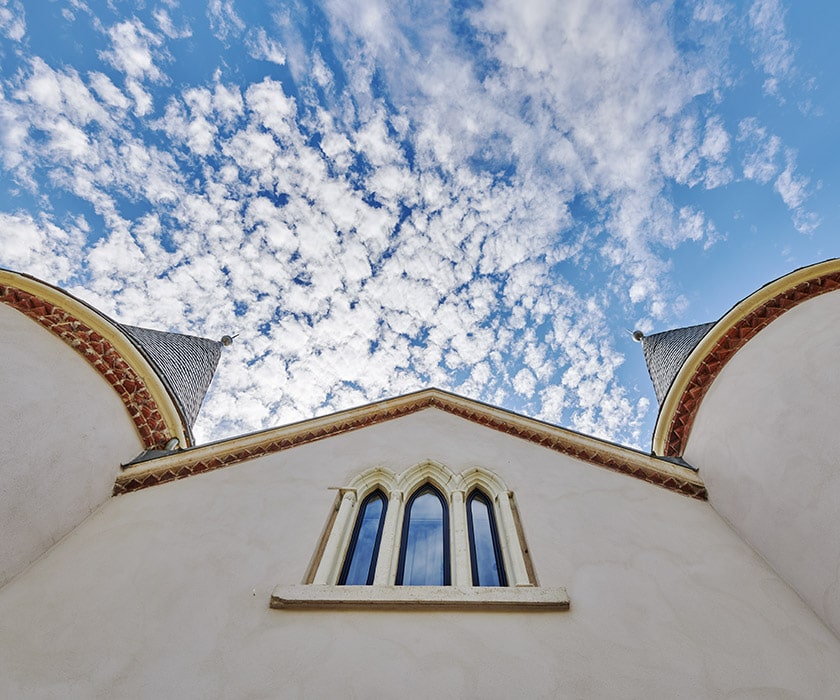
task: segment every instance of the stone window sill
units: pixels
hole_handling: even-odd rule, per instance
[[[396,586],[348,586],[310,585],[280,586],[275,588],[271,597],[270,608],[287,610],[306,609],[342,610],[347,609],[389,609],[393,610],[416,609],[476,610],[545,611],[568,611],[570,603],[565,588],[519,587]]]

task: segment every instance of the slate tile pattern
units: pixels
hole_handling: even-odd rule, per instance
[[[221,342],[199,337],[119,324],[119,326],[150,362],[169,389],[188,425],[193,426],[219,361],[223,347]]]
[[[695,347],[716,323],[712,322],[688,327],[680,328],[642,337],[641,342],[650,377],[652,381],[657,399],[661,405],[672,383],[683,364]]]

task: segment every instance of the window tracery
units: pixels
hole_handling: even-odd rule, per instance
[[[340,489],[335,515],[327,530],[320,557],[306,581],[316,584],[435,586],[533,586],[535,582],[511,499],[512,495],[498,476],[478,466],[456,475],[440,463],[425,461],[398,475],[381,466],[358,475],[347,487]]]

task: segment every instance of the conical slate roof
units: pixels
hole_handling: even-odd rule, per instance
[[[222,343],[210,339],[119,324],[119,326],[152,364],[169,389],[190,429],[193,426],[221,355]]]
[[[662,403],[672,383],[686,359],[701,340],[716,323],[712,322],[688,327],[675,329],[647,336],[642,336],[640,339],[648,369],[654,388],[658,402]]]

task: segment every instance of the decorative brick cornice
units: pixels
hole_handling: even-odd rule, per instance
[[[724,330],[711,349],[702,359],[688,381],[679,398],[665,437],[663,453],[668,456],[681,456],[685,449],[697,411],[705,394],[723,368],[736,352],[763,329],[786,312],[803,302],[829,292],[840,290],[840,271],[834,271],[796,284],[771,297]]]
[[[131,467],[118,477],[114,490],[115,495],[187,477],[398,418],[429,408],[434,408],[590,463],[643,480],[698,499],[706,500],[706,491],[701,479],[689,469],[676,466],[653,457],[435,389],[431,389],[289,426],[196,448]]]
[[[125,406],[140,435],[145,449],[161,449],[170,437],[166,423],[142,377],[125,361],[109,340],[70,313],[30,292],[8,285],[0,285],[0,301],[22,313],[54,334],[81,355],[110,384]]]

